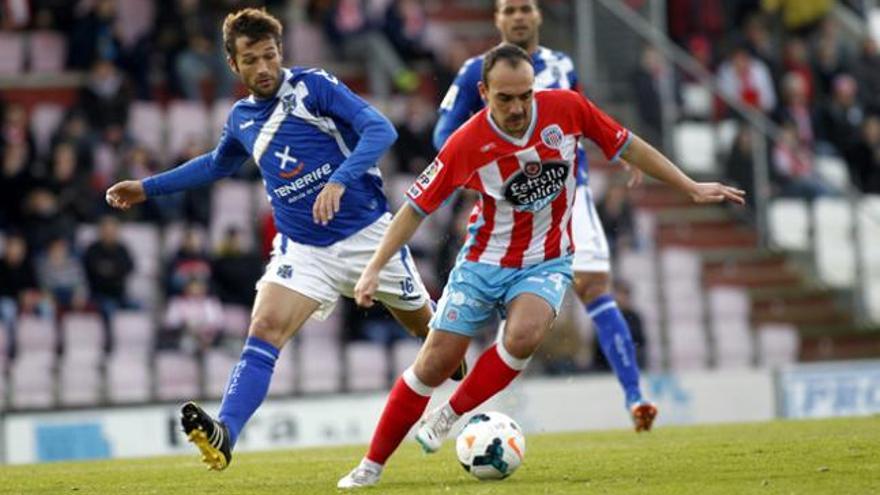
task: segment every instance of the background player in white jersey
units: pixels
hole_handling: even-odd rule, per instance
[[[609,160],[624,157],[640,169],[682,191],[699,203],[730,201],[743,204],[743,192],[717,183],[699,183],[692,181],[659,152],[608,117],[583,96],[570,90],[533,91],[534,73],[528,53],[515,45],[503,44],[487,53],[479,89],[488,107],[475,115],[452,136],[433,163],[407,192],[408,203],[399,210],[354,289],[357,303],[369,306],[379,286],[381,269],[418,228],[424,216],[437,209],[458,187],[478,191],[480,199],[471,216],[467,238],[431,322],[432,329],[413,366],[406,370],[393,386],[368,451],[360,464],[338,482],[339,489],[376,485],[387,460],[424,411],[434,388],[441,384],[464,355],[473,336],[497,313],[508,316],[503,336],[484,352],[446,404],[428,414],[415,437],[427,453],[437,451],[457,419],[506,387],[525,367],[552,325],[571,280],[572,241],[570,231],[577,140],[583,136],[595,141]]]
[[[216,149],[172,170],[140,181],[124,181],[111,187],[105,195],[110,206],[126,209],[155,195],[173,193],[233,174],[245,161],[253,161],[260,169],[278,230],[271,261],[259,283],[247,339],[239,363],[233,368],[216,421],[194,403],[186,403],[181,410],[182,427],[212,470],[223,470],[231,460],[231,451],[245,423],[264,400],[279,351],[309,317],[324,318],[331,312],[340,294],[351,297],[356,280],[391,222],[376,161],[396,139],[396,132],[386,118],[324,70],[300,68],[282,69],[281,23],[263,10],[245,9],[227,16],[222,27],[229,66],[250,92],[250,96],[237,102],[231,111]],[[378,298],[413,335],[425,336],[432,313],[430,303],[407,248],[403,245],[391,263],[381,272]]]
[[[636,431],[650,430],[658,408],[643,397],[640,386],[639,371],[635,350],[629,327],[612,296],[609,249],[588,184],[586,153],[578,149],[578,192],[573,210],[573,230],[576,249],[573,262],[574,276],[573,288],[593,321],[600,347],[611,365],[624,391],[626,409],[632,417]],[[503,41],[519,46],[531,55],[536,74],[535,83],[537,88],[561,88],[582,91],[570,56],[538,45],[538,33],[542,20],[537,0],[496,0],[495,22]],[[440,149],[451,134],[473,114],[483,108],[484,104],[477,87],[483,62],[482,55],[470,59],[463,65],[440,107],[440,115],[434,131],[435,148]],[[631,186],[641,181],[641,172],[634,168]]]

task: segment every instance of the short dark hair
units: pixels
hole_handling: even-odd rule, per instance
[[[235,58],[236,39],[241,36],[247,36],[253,43],[272,37],[280,47],[283,29],[281,22],[264,9],[246,8],[227,15],[222,26],[224,47],[230,57]]]
[[[496,12],[500,10],[500,7],[503,0],[495,0],[495,10]],[[530,3],[535,8],[540,10],[540,6],[538,4],[538,0],[531,0]]]
[[[497,63],[503,60],[512,68],[517,68],[522,60],[531,65],[532,61],[528,53],[520,47],[509,43],[502,43],[486,53],[484,57],[481,78],[483,84],[488,86],[488,74]]]

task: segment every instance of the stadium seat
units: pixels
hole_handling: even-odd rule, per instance
[[[52,103],[41,103],[34,106],[31,111],[30,122],[38,155],[44,156],[50,152],[52,138],[58,130],[66,111],[64,107],[60,105]]]
[[[855,259],[854,246],[851,229],[852,225],[852,213],[850,205],[847,199],[822,197],[817,199],[814,203],[815,233],[815,251],[818,274],[822,281],[835,288],[851,287],[855,279]]]
[[[185,353],[177,351],[159,351],[155,357],[155,371],[157,394],[159,400],[185,400],[200,396],[199,383],[200,370],[195,358]]]
[[[865,195],[859,203],[858,227],[860,232],[859,239],[859,248],[863,257],[864,268],[870,276],[880,276],[880,249],[877,249],[877,245],[880,240],[880,195],[872,194],[874,195]]]
[[[0,321],[0,373],[1,375],[6,368],[5,364],[6,365],[8,358],[9,345],[11,344],[10,339],[10,331],[4,323]]]
[[[851,183],[848,166],[843,159],[833,156],[816,155],[815,160],[815,167],[818,174],[825,182],[839,192],[845,192],[850,188]]]
[[[12,364],[10,371],[11,404],[13,408],[19,409],[34,408],[48,408],[53,406],[55,402],[55,385],[54,354],[42,352],[26,354],[19,353],[17,359]]]
[[[323,337],[309,339],[303,338],[300,342],[299,353],[300,357],[298,371],[300,378],[301,392],[336,392],[340,390],[342,373],[340,345],[336,339]]]
[[[232,352],[228,349],[211,349],[206,352],[203,363],[203,374],[205,386],[205,395],[213,400],[222,397],[231,372],[240,359],[238,353]]]
[[[690,122],[683,122],[676,125],[673,132],[677,163],[682,169],[691,174],[712,174],[718,172],[718,164],[716,159],[715,136],[714,129],[710,124]]]
[[[158,307],[161,300],[161,291],[158,278],[155,276],[140,275],[137,274],[130,276],[127,282],[127,295],[136,301],[146,309],[153,309]]]
[[[640,280],[648,279],[652,281],[655,280],[655,264],[652,253],[647,250],[642,251],[623,251],[618,255],[619,269],[618,275],[630,283],[634,283]]]
[[[414,363],[417,355],[421,347],[421,342],[414,338],[407,338],[396,341],[392,349],[392,369],[394,377],[398,377],[409,367]]]
[[[709,313],[717,367],[745,367],[750,365],[752,361],[752,339],[750,327],[750,318],[751,308],[748,293],[743,289],[731,287],[716,287],[709,290]]]
[[[103,320],[97,314],[89,313],[72,313],[64,316],[61,325],[64,360],[86,364],[99,362],[104,353],[105,335]]]
[[[113,353],[136,354],[146,356],[152,352],[156,333],[156,328],[149,313],[144,311],[119,311],[114,314],[111,323],[111,328],[113,339]]]
[[[22,357],[32,353],[43,353],[54,354],[56,350],[57,340],[57,335],[54,323],[51,319],[28,315],[24,315],[19,319],[16,331],[16,347],[18,356]]]
[[[210,245],[215,246],[221,241],[228,227],[236,227],[240,232],[244,250],[253,249],[254,210],[253,206],[256,202],[253,189],[248,182],[235,180],[226,180],[216,184],[212,196],[212,211],[210,229]]]
[[[800,342],[800,336],[795,326],[787,324],[764,324],[757,331],[760,364],[764,366],[776,366],[790,364],[796,362],[798,357]]]
[[[256,210],[257,218],[263,218],[266,214],[271,212],[271,208],[270,199],[262,182],[254,183],[254,192],[256,200]]]
[[[671,369],[678,371],[703,369],[707,366],[708,349],[702,320],[682,321],[670,321],[668,325],[669,360]]]
[[[716,129],[717,145],[716,149],[720,150],[726,154],[731,150],[733,146],[740,129],[740,123],[734,119],[727,119],[716,123]]]
[[[223,313],[224,329],[223,327],[224,334],[230,337],[243,340],[246,338],[250,321],[250,309],[243,306],[232,304],[224,304],[222,309]]]
[[[749,323],[740,321],[733,320],[729,321],[717,321],[712,328],[714,339],[714,347],[716,359],[716,366],[720,368],[740,368],[752,366],[754,353],[753,339]]]
[[[178,251],[183,243],[184,237],[187,231],[193,231],[203,240],[203,245],[207,245],[207,231],[200,225],[193,224],[187,225],[182,222],[173,222],[164,227],[162,234],[162,258],[167,259],[172,258]]]
[[[114,33],[124,45],[130,46],[137,42],[140,38],[149,33],[152,28],[156,13],[155,8],[156,2],[149,0],[127,0],[125,1],[116,3],[116,21],[114,24]]]
[[[210,114],[211,127],[210,130],[210,137],[212,141],[218,140],[228,117],[228,115],[235,102],[233,99],[225,98],[222,98],[215,100],[211,107]]]
[[[279,356],[276,362],[271,384],[269,390],[269,395],[274,397],[283,396],[288,396],[294,393],[296,388],[297,375],[296,377],[295,359],[296,349],[292,342],[290,342],[282,348]]]
[[[709,89],[704,85],[697,83],[684,83],[681,88],[683,106],[682,110],[685,117],[690,118],[707,119],[711,117],[713,102],[713,96]]]
[[[385,346],[377,343],[356,341],[348,343],[345,350],[345,355],[347,375],[347,389],[353,391],[377,390],[387,388],[388,384],[387,352]]]
[[[5,366],[0,369],[0,412],[3,412],[10,407],[7,402],[7,394],[8,390],[7,381],[7,375]]]
[[[770,203],[768,211],[768,218],[770,237],[773,244],[784,249],[800,251],[807,251],[810,246],[809,234],[810,230],[810,213],[808,205],[805,200],[790,198],[777,198]]]
[[[880,276],[872,275],[865,280],[864,290],[862,295],[866,309],[867,317],[873,324],[880,324]]]
[[[164,112],[156,102],[136,101],[130,104],[128,128],[137,143],[141,145],[153,153],[158,159],[163,160],[167,158],[166,150],[163,144]]]
[[[690,249],[678,248],[667,248],[662,251],[660,258],[664,274],[668,276],[683,277],[690,279],[698,280],[702,275],[702,263],[699,252]]]
[[[865,284],[862,296],[865,304],[868,318],[873,323],[880,324],[880,249],[877,249],[877,244],[880,239],[880,195],[865,195],[859,205],[859,247],[863,264],[863,272],[865,276]]]
[[[168,109],[167,121],[168,125],[168,152],[171,158],[177,157],[192,141],[201,145],[206,144],[210,137],[210,128],[208,114],[204,106],[199,102],[176,100],[171,103]]]
[[[25,59],[23,34],[13,31],[0,31],[0,51],[3,55],[0,59],[0,75],[19,75],[24,72],[24,65]]]
[[[309,23],[305,22],[298,22],[293,29],[287,29],[287,35],[286,46],[297,47],[295,50],[287,50],[287,54],[291,59],[292,64],[297,65],[320,65],[325,63],[327,59],[323,35],[320,28]]]
[[[106,363],[107,379],[107,390],[108,398],[111,403],[118,404],[146,402],[151,398],[151,371],[148,356],[137,351],[133,352],[126,350],[117,350],[110,357]]]
[[[65,358],[59,369],[59,400],[61,405],[70,406],[93,406],[99,404],[101,397],[101,372],[99,362],[78,362]]]
[[[67,44],[66,39],[62,33],[54,31],[42,30],[44,31],[35,31],[31,33],[28,46],[29,48],[30,72],[50,74],[56,74],[64,71],[67,54]]]
[[[128,222],[120,224],[119,233],[120,240],[128,249],[134,261],[135,267],[134,273],[147,276],[157,276],[160,271],[160,253],[159,230],[157,226],[147,223],[140,223]]]

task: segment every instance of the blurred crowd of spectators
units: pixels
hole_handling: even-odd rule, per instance
[[[880,193],[880,54],[876,40],[866,35],[855,43],[852,36],[844,36],[836,19],[830,14],[835,2],[828,0],[736,0],[670,0],[669,5],[669,30],[671,37],[716,75],[719,88],[727,95],[773,119],[782,130],[778,139],[769,143],[771,174],[775,194],[809,198],[838,193],[818,176],[815,165],[817,155],[837,156],[846,160],[853,185],[865,193]],[[728,155],[727,174],[752,192],[752,141],[744,126]],[[718,102],[714,111],[714,118],[734,117],[735,113]],[[657,74],[661,69],[649,60],[643,64],[645,72]],[[846,2],[862,15],[862,1]]]
[[[211,187],[153,200],[124,214],[109,210],[102,198],[107,186],[122,178],[143,178],[205,152],[212,143],[193,141],[179,155],[167,158],[132,138],[128,126],[132,101],[179,98],[205,102],[241,91],[225,63],[218,25],[228,10],[257,3],[279,11],[286,6],[284,1],[250,2],[235,0],[157,0],[154,19],[140,30],[120,32],[116,17],[121,0],[30,0],[27,15],[1,17],[0,25],[9,30],[51,29],[65,33],[68,47],[67,68],[89,74],[44,153],[38,152],[27,107],[7,99],[0,108],[0,230],[4,239],[0,267],[0,315],[7,329],[14,329],[17,316],[28,312],[55,318],[67,311],[96,311],[107,319],[119,308],[142,308],[144,301],[131,300],[125,289],[133,267],[132,253],[119,238],[119,222],[148,222],[162,227],[173,221],[191,225],[178,252],[163,261],[163,305],[155,310],[162,325],[158,346],[198,350],[217,344],[224,303],[249,307],[267,250],[244,248],[248,245],[268,246],[274,231],[269,220],[261,218],[258,243],[243,242],[241,231],[229,230],[217,246],[207,246],[204,230],[211,224]],[[832,153],[846,158],[854,184],[866,192],[880,193],[880,55],[875,42],[866,38],[855,50],[844,42],[836,24],[827,15],[827,2],[742,1],[706,0],[669,0],[670,35],[715,74],[723,91],[779,122],[782,137],[770,147],[776,192],[809,197],[833,193],[816,175],[813,164],[816,153]],[[315,0],[300,2],[307,21],[322,32],[335,57],[362,67],[370,97],[381,102],[392,94],[400,104],[393,118],[400,137],[382,167],[393,176],[414,177],[433,159],[431,139],[438,101],[469,53],[461,43],[450,43],[445,52],[433,52],[425,41],[426,13],[420,0],[388,0],[377,13],[360,0]],[[422,267],[431,267],[428,285],[437,293],[461,243],[469,207],[465,195],[438,224],[446,236],[432,234],[433,244],[412,248]],[[633,212],[624,184],[612,180],[606,191],[594,191],[612,251],[636,246]],[[646,122],[662,136],[658,82],[665,69],[658,52],[648,48],[633,83]],[[349,305],[346,327],[349,337],[391,342],[403,332],[381,312],[367,314]],[[728,175],[752,191],[750,133],[741,132],[728,156]],[[98,240],[78,250],[77,229],[84,224],[98,225]],[[257,169],[246,165],[233,180],[258,181]],[[427,91],[416,67],[425,65],[435,79]],[[733,115],[718,103],[714,117]]]

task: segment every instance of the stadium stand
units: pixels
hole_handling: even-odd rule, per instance
[[[831,192],[814,198],[790,193],[772,161],[766,239],[758,229],[760,216],[736,210],[693,208],[687,199],[651,182],[630,193],[635,234],[616,248],[616,272],[632,289],[634,305],[643,318],[649,371],[784,364],[802,360],[876,356],[878,344],[868,329],[880,326],[880,206],[879,185],[832,136],[845,135],[869,147],[865,122],[841,130],[832,107],[835,76],[851,73],[864,88],[871,82],[859,76],[879,56],[843,30],[828,27],[831,17],[802,32],[812,60],[819,56],[814,45],[838,45],[833,74],[807,63],[811,113],[832,117],[812,119],[812,137],[799,144],[812,168]],[[100,125],[109,116],[83,104],[82,92],[96,84],[87,75],[95,60],[81,60],[71,51],[97,41],[79,36],[87,12],[64,12],[67,23],[43,25],[36,22],[46,2],[34,0],[30,24],[0,31],[0,65],[4,170],[0,179],[0,240],[21,232],[27,240],[30,270],[42,256],[43,232],[74,239],[76,260],[97,237],[105,187],[120,177],[142,177],[172,167],[195,149],[202,150],[217,139],[234,97],[219,93],[216,81],[201,81],[203,100],[186,100],[175,61],[186,46],[170,46],[158,35],[181,28],[171,21],[180,13],[157,12],[153,1],[116,1],[112,62],[120,69],[121,114]],[[172,295],[172,264],[187,232],[194,229],[207,247],[208,285],[215,248],[231,226],[239,229],[245,251],[260,252],[273,232],[264,191],[252,168],[244,167],[240,173],[204,191],[164,198],[121,215],[120,237],[136,262],[126,290],[133,303],[102,320],[95,300],[73,311],[45,299],[33,298],[0,324],[0,409],[44,409],[220,396],[249,322],[249,309],[239,301],[222,301],[222,335],[208,349],[158,349],[165,310]],[[270,393],[275,396],[384,388],[413,359],[419,344],[407,338],[380,344],[345,327],[338,310],[326,322],[311,321],[281,354]],[[388,99],[367,94],[400,128],[429,143],[435,108],[461,62],[495,43],[491,1],[424,1],[430,56],[404,60],[421,81],[417,91],[390,88]],[[741,138],[741,121],[700,82],[679,74],[680,117],[668,131],[680,164],[693,175],[737,179],[754,196],[751,150]],[[619,47],[611,61],[600,57],[598,74],[584,82],[589,93],[635,129],[644,128],[630,79],[642,45],[597,11],[597,38],[605,46]],[[292,1],[286,11],[288,55],[293,63],[325,66],[362,94],[371,86],[363,61],[341,59],[308,4]],[[794,37],[770,12],[747,11],[718,33],[686,30],[673,21],[669,36],[715,73],[726,57],[726,46],[748,46],[743,21],[756,15],[766,33],[782,42]],[[410,244],[429,291],[436,297],[449,268],[441,253],[460,238],[459,225],[469,206],[464,200],[431,216]],[[415,175],[433,158],[428,150],[409,155],[398,148],[382,160],[386,191],[395,209]],[[62,142],[76,149],[75,188],[54,178],[53,153]],[[748,48],[766,59],[778,94],[786,73],[799,70],[776,43],[771,54]],[[613,181],[614,168],[591,150],[591,188],[598,199]],[[567,23],[568,2],[547,0],[547,22]],[[851,114],[872,115],[878,113],[862,90]],[[204,5],[197,14],[214,21],[223,13]],[[130,159],[134,150],[144,151],[139,161]],[[152,46],[147,65],[142,47]],[[777,143],[766,141],[768,156]]]

